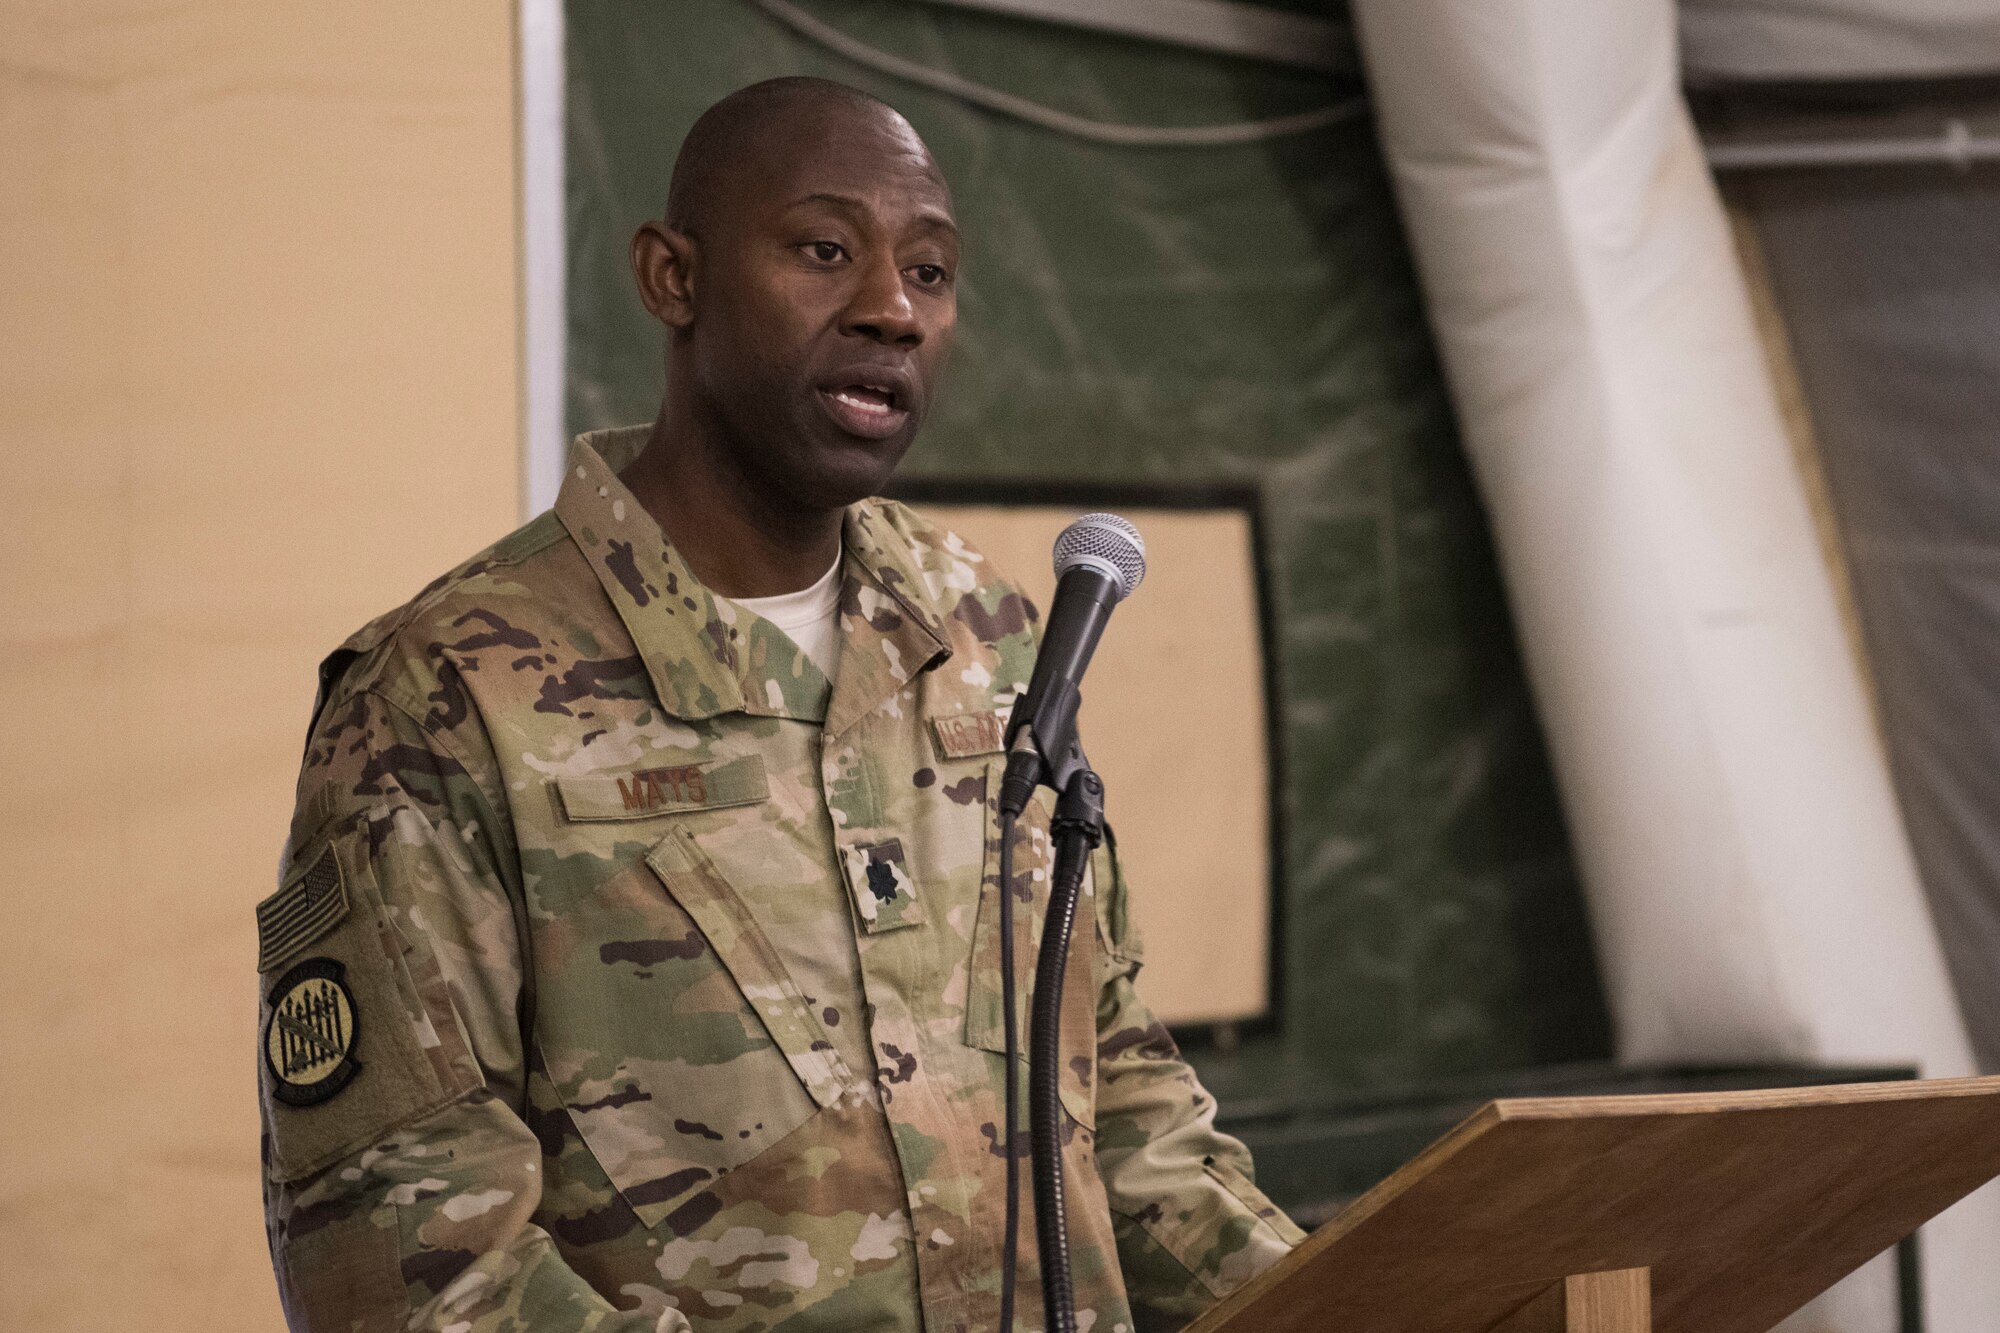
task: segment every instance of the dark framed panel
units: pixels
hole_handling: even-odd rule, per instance
[[[1049,508],[1119,512],[1160,511],[1239,514],[1247,521],[1250,588],[1256,637],[1258,684],[1263,696],[1261,739],[1265,789],[1266,874],[1260,887],[1266,896],[1264,955],[1266,968],[1265,1004],[1261,1013],[1216,1021],[1173,1021],[1168,1024],[1181,1044],[1196,1048],[1233,1046],[1243,1039],[1277,1033],[1284,1012],[1285,958],[1284,862],[1287,846],[1284,757],[1280,704],[1283,694],[1274,622],[1267,521],[1263,495],[1257,487],[1246,484],[1076,481],[1044,478],[913,476],[896,479],[889,488],[889,497],[914,505]],[[1231,885],[1234,892],[1249,891],[1251,885]],[[1088,690],[1084,718],[1088,736]],[[1117,633],[1115,618],[1106,636]]]

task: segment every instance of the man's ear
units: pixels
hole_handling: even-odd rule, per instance
[[[638,289],[644,304],[652,315],[670,328],[685,328],[693,319],[693,260],[695,245],[693,238],[658,221],[647,221],[635,232],[631,245],[631,260]]]

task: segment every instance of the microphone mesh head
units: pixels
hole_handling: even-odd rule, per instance
[[[1098,568],[1116,581],[1120,602],[1138,587],[1146,572],[1145,544],[1137,528],[1127,520],[1114,514],[1095,512],[1080,516],[1057,537],[1053,552],[1054,569],[1058,578],[1076,567]]]

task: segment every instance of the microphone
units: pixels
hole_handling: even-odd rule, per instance
[[[1109,513],[1088,513],[1069,525],[1054,542],[1053,563],[1059,581],[1028,687],[1014,704],[1005,737],[1008,758],[1000,786],[999,922],[1004,1044],[1005,1196],[1000,1333],[1012,1333],[1019,1211],[1017,1133],[1018,1049],[1013,916],[1015,897],[1012,864],[1015,825],[1038,785],[1046,782],[1060,794],[1052,826],[1057,841],[1034,1005],[1030,1104],[1034,1155],[1037,1246],[1042,1259],[1044,1326],[1052,1333],[1073,1333],[1076,1327],[1058,1133],[1062,1114],[1059,1088],[1061,995],[1078,894],[1090,849],[1098,845],[1102,829],[1102,785],[1085,762],[1074,735],[1080,683],[1114,606],[1135,590],[1145,575],[1144,541],[1132,523]]]
[[[1014,705],[1004,740],[1011,757],[1001,794],[1002,814],[1020,815],[1036,784],[1045,779],[1060,790],[1070,771],[1081,766],[1074,730],[1081,681],[1113,608],[1139,586],[1146,572],[1144,541],[1134,524],[1110,513],[1087,513],[1068,526],[1054,543],[1053,564],[1059,581],[1028,688]]]

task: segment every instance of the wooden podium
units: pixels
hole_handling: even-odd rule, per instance
[[[1286,1258],[1196,1321],[1188,1333],[1746,1333],[1763,1333],[1822,1291],[2000,1172],[2000,1077],[1714,1093],[1502,1100],[1490,1103],[1351,1205]]]

